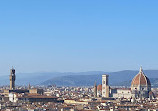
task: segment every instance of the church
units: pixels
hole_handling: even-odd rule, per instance
[[[97,97],[104,97],[109,98],[107,97],[120,98],[147,98],[152,97],[154,96],[151,90],[151,85],[150,81],[146,75],[144,73],[142,67],[140,67],[139,73],[134,77],[131,83],[131,87],[129,88],[111,88],[108,83],[109,79],[108,80],[109,75],[104,74],[103,76],[102,74],[102,84],[98,85],[98,87],[95,83],[94,90],[94,96]]]

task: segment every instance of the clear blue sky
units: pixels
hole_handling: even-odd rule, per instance
[[[141,64],[144,69],[158,69],[158,1],[156,0],[148,1],[150,0],[114,0],[116,1],[108,0],[68,0],[24,0],[26,1],[18,0],[4,0],[0,2],[0,75],[8,74],[11,67],[15,66],[17,72],[37,72],[44,71],[48,72],[55,71],[65,72],[70,71],[74,72],[87,71],[116,71],[129,69],[134,70],[138,70]]]

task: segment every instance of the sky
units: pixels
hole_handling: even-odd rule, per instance
[[[146,0],[112,0],[77,0],[37,0],[4,0],[0,2],[0,75],[9,75],[9,70],[13,65],[17,72],[55,72],[53,71],[62,72],[73,72],[96,71],[104,71],[109,72],[109,71],[132,70],[139,70],[140,65],[145,69],[158,69],[158,13],[158,1],[154,0],[150,1]]]

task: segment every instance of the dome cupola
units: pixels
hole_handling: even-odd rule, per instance
[[[142,68],[141,66],[139,72],[133,79],[131,85],[131,89],[134,90],[151,90],[151,85],[150,81],[146,75],[144,73]]]

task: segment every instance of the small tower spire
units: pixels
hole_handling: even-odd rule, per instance
[[[96,82],[95,80],[94,87],[94,97],[97,97],[97,87]]]
[[[29,82],[28,89],[28,90],[31,89],[31,86]]]

